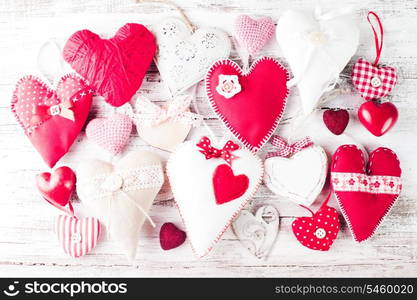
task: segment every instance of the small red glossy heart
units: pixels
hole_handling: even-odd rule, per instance
[[[343,109],[339,109],[335,110],[331,109],[327,109],[323,114],[323,121],[328,129],[335,135],[339,135],[343,133],[349,122],[349,114],[347,110]]]
[[[381,104],[373,101],[368,101],[361,105],[358,111],[358,118],[364,127],[375,136],[382,136],[392,128],[395,124],[398,118],[398,111],[394,104],[387,102]]]
[[[220,164],[215,170],[213,176],[213,185],[216,202],[218,204],[223,204],[238,198],[242,196],[246,191],[249,184],[249,180],[247,176],[243,174],[235,176],[230,166],[226,164]]]
[[[161,228],[160,231],[159,238],[160,236],[160,244],[162,249],[164,250],[168,250],[176,248],[183,244],[186,238],[186,233],[183,231],[179,229],[172,223],[164,223]]]

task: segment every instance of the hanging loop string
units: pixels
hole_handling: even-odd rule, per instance
[[[37,67],[39,71],[46,80],[53,86],[57,83],[62,75],[64,75],[64,61],[61,54],[61,47],[55,39],[51,39],[42,44],[39,50],[37,58]]]
[[[376,51],[376,57],[373,63],[374,66],[377,66],[381,55],[383,44],[383,35],[384,35],[382,23],[379,17],[375,12],[371,11],[369,11],[367,17],[368,22],[371,26],[374,36]],[[379,30],[379,37],[374,25],[371,20],[371,16],[373,16],[376,20],[378,24]]]

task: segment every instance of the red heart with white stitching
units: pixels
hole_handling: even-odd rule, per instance
[[[226,164],[220,164],[215,170],[213,176],[213,187],[217,205],[218,204],[223,204],[238,198],[242,196],[246,191],[248,187],[249,183],[249,179],[246,175],[242,174],[235,176],[230,166]]]

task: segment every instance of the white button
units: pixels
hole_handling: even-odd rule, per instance
[[[382,84],[382,82],[380,78],[376,76],[372,78],[371,81],[371,85],[376,88],[381,86]]]
[[[122,187],[123,183],[123,179],[120,175],[116,174],[111,174],[105,179],[102,185],[102,188],[109,191],[113,192],[118,190]]]
[[[81,242],[82,238],[81,234],[77,233],[79,232],[74,232],[71,237],[72,242],[77,243]]]
[[[318,228],[315,232],[315,236],[320,239],[323,239],[326,235],[326,231],[322,228]]]
[[[58,105],[53,105],[55,106],[51,106],[49,110],[50,110],[50,114],[54,116],[57,115],[59,115],[61,111],[60,106]]]

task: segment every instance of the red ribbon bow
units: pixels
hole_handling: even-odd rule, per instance
[[[290,145],[282,138],[279,136],[275,135],[271,138],[270,142],[272,145],[278,148],[278,150],[273,152],[269,152],[266,157],[267,158],[278,156],[283,157],[287,157],[291,156],[297,152],[312,145],[313,145],[313,143],[309,137],[306,137]]]
[[[53,116],[58,115],[74,122],[75,121],[74,114],[73,109],[72,111],[73,104],[71,100],[67,100],[59,104],[49,106],[47,105],[33,105],[32,116],[30,121],[31,125],[35,125],[39,123],[47,120]]]
[[[239,145],[238,145],[230,140],[228,141],[222,149],[218,149],[214,147],[211,146],[211,142],[209,138],[205,136],[200,139],[200,140],[197,144],[198,147],[203,149],[199,151],[206,156],[205,157],[207,160],[213,158],[220,158],[224,160],[230,165],[231,165],[233,160],[237,159],[238,157],[232,154],[231,155],[231,151],[234,151],[239,149]]]

